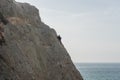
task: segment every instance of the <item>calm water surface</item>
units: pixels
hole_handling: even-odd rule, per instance
[[[77,63],[75,64],[77,68],[80,72],[84,79],[85,80],[120,80],[120,63]]]

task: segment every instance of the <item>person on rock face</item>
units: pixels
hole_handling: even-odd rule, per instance
[[[5,44],[4,31],[3,24],[4,23],[0,22],[0,43],[1,47],[3,43]]]
[[[4,30],[3,26],[7,24],[8,22],[8,20],[4,18],[4,17],[0,11],[0,45],[3,46],[1,45],[6,44],[5,41],[4,34]]]
[[[61,41],[61,37],[62,36],[58,35],[57,38],[60,42],[61,44],[62,42]]]
[[[8,22],[8,20],[3,16],[1,12],[0,13],[0,20],[5,26]]]

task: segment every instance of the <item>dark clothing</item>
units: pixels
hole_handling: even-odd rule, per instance
[[[61,35],[57,36],[58,40],[62,41],[61,40],[61,36],[59,36]]]
[[[57,39],[61,42],[59,43],[63,43],[61,41],[61,36],[59,36],[61,35],[57,36]]]

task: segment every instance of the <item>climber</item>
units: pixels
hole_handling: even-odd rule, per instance
[[[4,31],[3,24],[4,23],[0,22],[0,43],[1,47],[3,43],[5,44]]]
[[[62,36],[58,35],[57,38],[60,42],[61,44],[62,42],[61,41],[61,37]]]
[[[0,22],[2,22],[5,26],[8,22],[8,20],[3,16],[1,12],[0,13]]]
[[[3,46],[1,45],[6,44],[5,41],[4,34],[4,30],[3,26],[7,24],[8,22],[7,18],[6,20],[5,18],[0,11],[0,45]]]

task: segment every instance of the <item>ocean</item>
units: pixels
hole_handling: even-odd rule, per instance
[[[120,80],[120,63],[76,63],[75,65],[80,72],[84,80]]]

